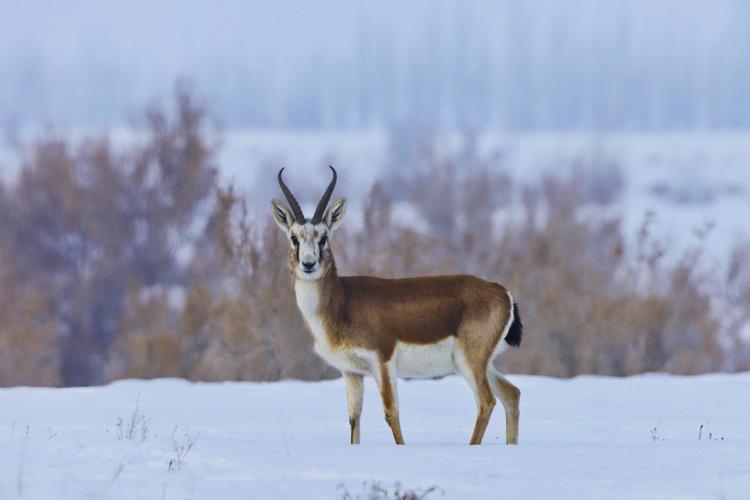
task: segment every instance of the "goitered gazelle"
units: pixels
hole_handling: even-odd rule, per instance
[[[437,378],[458,372],[468,383],[474,394],[478,412],[470,444],[480,444],[497,398],[501,400],[506,416],[506,443],[515,445],[518,440],[520,390],[494,368],[493,361],[503,348],[503,341],[512,346],[520,346],[522,327],[517,305],[511,295],[503,286],[468,275],[433,276],[402,279],[387,279],[365,276],[338,276],[330,242],[346,211],[346,201],[341,197],[328,206],[337,178],[336,170],[330,167],[334,176],[319,202],[312,218],[308,220],[282,178],[283,167],[278,174],[278,182],[291,208],[274,199],[271,203],[274,220],[289,238],[288,262],[293,278],[297,304],[314,339],[315,350],[327,362],[341,371],[345,380],[351,444],[360,443],[360,417],[363,399],[363,375],[372,375],[377,382],[387,422],[397,444],[404,444],[399,418],[396,378]]]

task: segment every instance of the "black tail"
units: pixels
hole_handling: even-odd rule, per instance
[[[510,345],[516,347],[520,346],[522,338],[523,327],[517,304],[514,300],[512,305],[513,311],[513,320],[511,324],[507,334],[504,340]]]

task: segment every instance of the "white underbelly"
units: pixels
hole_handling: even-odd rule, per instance
[[[451,336],[437,343],[425,345],[398,342],[396,348],[396,369],[399,377],[408,378],[431,378],[440,377],[455,373],[454,355],[455,343],[455,337]]]
[[[315,351],[329,364],[343,372],[366,374],[371,372],[376,357],[375,353],[360,349],[345,348],[341,349],[332,348],[325,340],[315,341]]]

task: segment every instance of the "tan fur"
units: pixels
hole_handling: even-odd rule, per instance
[[[450,337],[456,338],[456,352],[461,358],[454,361],[458,371],[467,381],[476,395],[478,416],[469,444],[480,444],[495,404],[495,393],[506,409],[507,443],[517,444],[518,424],[518,402],[520,391],[494,371],[491,362],[509,324],[512,305],[506,289],[500,285],[466,275],[442,276],[400,279],[385,279],[365,276],[339,277],[329,251],[327,266],[322,277],[314,283],[320,298],[317,312],[322,321],[329,351],[341,353],[341,357],[351,360],[351,372],[344,366],[337,366],[345,373],[372,372],[378,381],[387,421],[398,445],[403,443],[395,395],[395,352],[398,342],[413,345],[431,345]],[[357,414],[356,425],[352,423],[352,443],[359,442],[359,418]],[[376,359],[369,363],[355,351],[371,352]]]
[[[386,279],[360,276],[339,278],[333,265],[319,281],[321,303],[319,308],[330,342],[337,347],[355,346],[376,352],[383,363],[390,360],[398,341],[414,344],[431,344],[454,335],[462,345],[475,347],[469,350],[472,363],[486,363],[500,338],[511,307],[507,291],[499,285],[466,275],[397,279]]]
[[[488,372],[490,382],[493,393],[500,399],[504,407],[506,419],[506,440],[508,444],[518,444],[519,420],[519,412],[520,390],[508,381],[490,364]]]
[[[351,435],[350,440],[351,444],[359,444],[360,440],[359,421],[362,410],[364,387],[363,377],[361,374],[347,373],[345,371],[344,375],[347,391],[347,407],[349,415],[349,419],[351,430]]]

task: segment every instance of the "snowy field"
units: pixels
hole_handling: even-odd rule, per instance
[[[401,417],[407,446],[395,446],[382,416],[378,396],[371,379],[367,382],[361,446],[349,446],[343,380],[313,383],[302,382],[193,384],[181,380],[123,381],[103,387],[59,389],[10,388],[0,390],[0,498],[227,499],[264,498],[341,498],[344,486],[356,499],[365,481],[377,481],[387,488],[399,481],[407,488],[441,487],[445,494],[433,493],[427,498],[660,498],[750,498],[750,374],[689,377],[651,375],[622,379],[587,377],[565,380],[528,376],[510,377],[522,390],[520,446],[505,446],[503,415],[498,405],[481,447],[466,446],[473,425],[474,405],[464,381],[458,378],[400,383]]]

